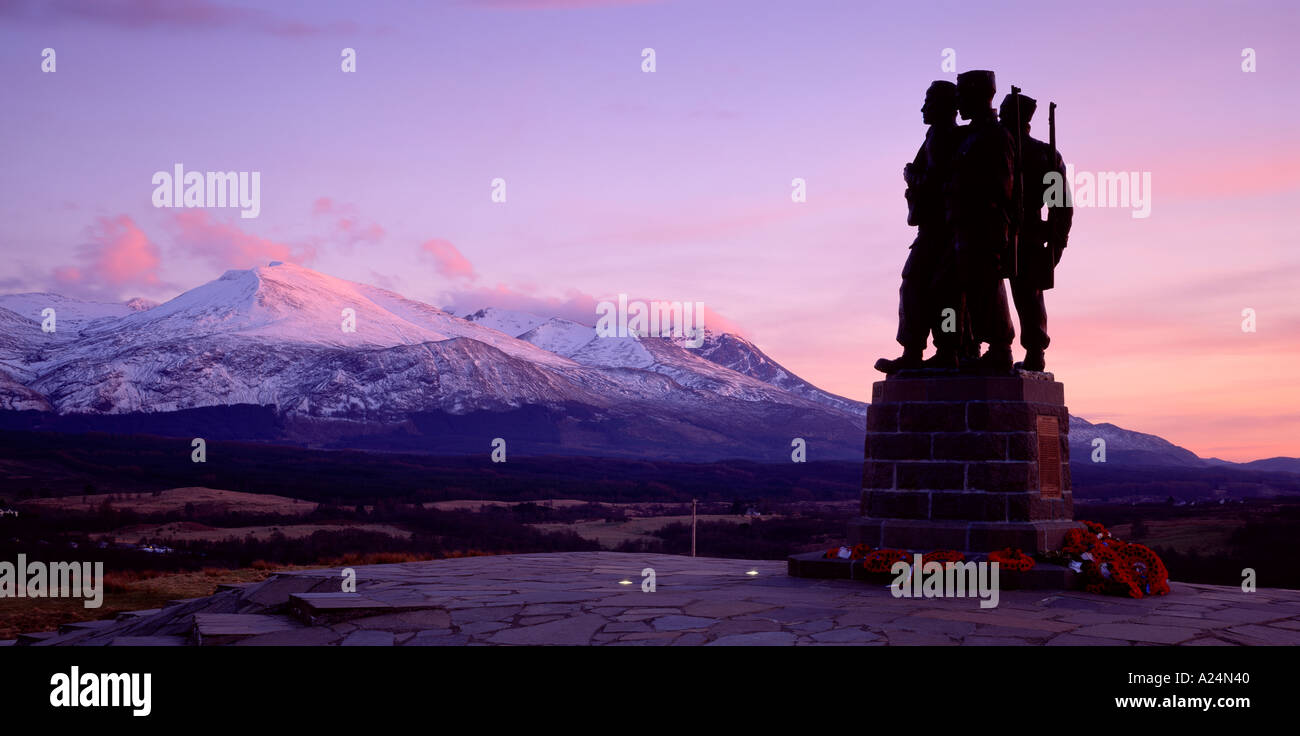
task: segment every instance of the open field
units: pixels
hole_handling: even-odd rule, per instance
[[[19,502],[19,508],[35,511],[81,511],[93,513],[107,502],[115,509],[132,511],[138,514],[165,514],[169,512],[185,513],[188,504],[195,515],[212,516],[234,511],[253,514],[307,515],[317,508],[317,503],[277,495],[241,492],[203,487],[181,487],[158,492],[130,493],[109,493],[26,500]]]
[[[1112,533],[1124,540],[1140,542],[1149,547],[1159,547],[1173,549],[1182,553],[1215,554],[1228,547],[1233,534],[1245,526],[1246,522],[1240,519],[1222,518],[1187,518],[1183,519],[1153,520],[1144,521],[1145,534],[1140,537],[1133,537],[1133,524],[1118,524],[1111,529]]]
[[[268,539],[278,533],[289,539],[299,539],[307,537],[318,531],[332,532],[350,530],[375,532],[402,538],[410,538],[410,532],[390,524],[339,521],[341,522],[267,525],[223,528],[209,526],[194,522],[171,522],[163,524],[139,524],[94,536],[98,540],[138,544],[148,541],[205,541],[214,542],[229,539],[244,539],[248,537],[259,539]]]
[[[648,540],[654,538],[654,533],[673,523],[689,524],[691,519],[689,514],[683,515],[657,516],[633,518],[623,521],[585,520],[563,523],[543,523],[530,525],[542,531],[571,531],[584,538],[598,542],[607,549],[611,549],[624,542],[641,539]],[[746,517],[732,514],[698,514],[697,523],[716,522],[745,523],[749,521]],[[765,515],[764,519],[782,518],[777,515]]]

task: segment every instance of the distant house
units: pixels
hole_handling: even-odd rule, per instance
[[[5,508],[0,508],[0,517],[18,517],[19,513],[17,509]]]

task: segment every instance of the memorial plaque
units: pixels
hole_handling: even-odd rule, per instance
[[[1062,472],[1059,427],[1059,419],[1055,416],[1040,414],[1037,418],[1038,466],[1040,485],[1040,496],[1044,498],[1061,498]]]

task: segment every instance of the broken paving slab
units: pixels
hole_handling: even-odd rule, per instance
[[[115,647],[126,646],[154,647],[169,646],[184,646],[188,644],[187,637],[172,635],[163,635],[159,636],[123,636],[114,639],[106,645]]]
[[[387,600],[358,593],[294,593],[289,596],[289,611],[300,620],[309,624],[334,624],[354,619],[389,613],[435,609],[440,608],[423,597],[391,598]]]
[[[296,628],[302,625],[286,617],[258,614],[195,614],[194,619],[194,631],[196,642],[201,646],[209,646],[229,644],[248,637]]]

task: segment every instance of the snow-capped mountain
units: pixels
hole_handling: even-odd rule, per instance
[[[663,455],[692,458],[788,456],[791,438],[804,436],[823,457],[855,457],[860,451],[863,417],[846,398],[797,392],[732,369],[665,339],[597,338],[594,328],[563,320],[488,309],[465,318],[385,290],[277,261],[259,268],[232,271],[163,303],[93,304],[40,293],[0,298],[0,409],[51,413],[60,417],[141,416],[250,405],[273,408],[289,441],[320,441],[347,447],[356,437],[394,436],[395,447],[436,427],[463,426],[468,416],[492,436],[515,437],[550,450]],[[59,325],[53,334],[41,330],[41,312],[54,307]]]
[[[743,390],[753,383],[735,384],[734,374],[750,378],[815,402],[865,417],[866,404],[825,392],[785,369],[744,338],[730,333],[718,334],[706,328],[703,343],[697,348],[686,348],[684,339],[635,337],[598,337],[594,327],[558,317],[546,318],[522,312],[487,307],[465,318],[500,330],[555,354],[567,357],[583,365],[606,368],[635,368],[664,373],[683,385],[726,393]]]
[[[792,438],[807,439],[810,459],[860,459],[866,405],[822,390],[786,370],[743,336],[707,331],[702,346],[687,349],[678,338],[597,337],[594,327],[558,317],[491,308],[462,317],[397,293],[275,261],[259,268],[231,271],[159,305],[139,298],[123,304],[88,302],[43,292],[0,296],[0,426],[78,430],[101,428],[177,435],[267,439],[323,446],[441,452],[480,452],[495,436],[512,440],[515,451],[643,456],[696,460],[728,458],[788,460]],[[1106,440],[1108,465],[1220,466],[1158,437],[1071,416],[1072,455],[1087,458],[1097,437]],[[1292,470],[1300,460],[1279,458],[1258,462],[1261,469]],[[56,330],[42,331],[47,309],[55,310]]]
[[[1125,429],[1109,423],[1094,424],[1076,416],[1070,416],[1070,439],[1072,460],[1082,460],[1092,456],[1094,439],[1105,440],[1106,462],[1111,464],[1134,465],[1165,465],[1198,466],[1206,462],[1190,451],[1157,436]]]

